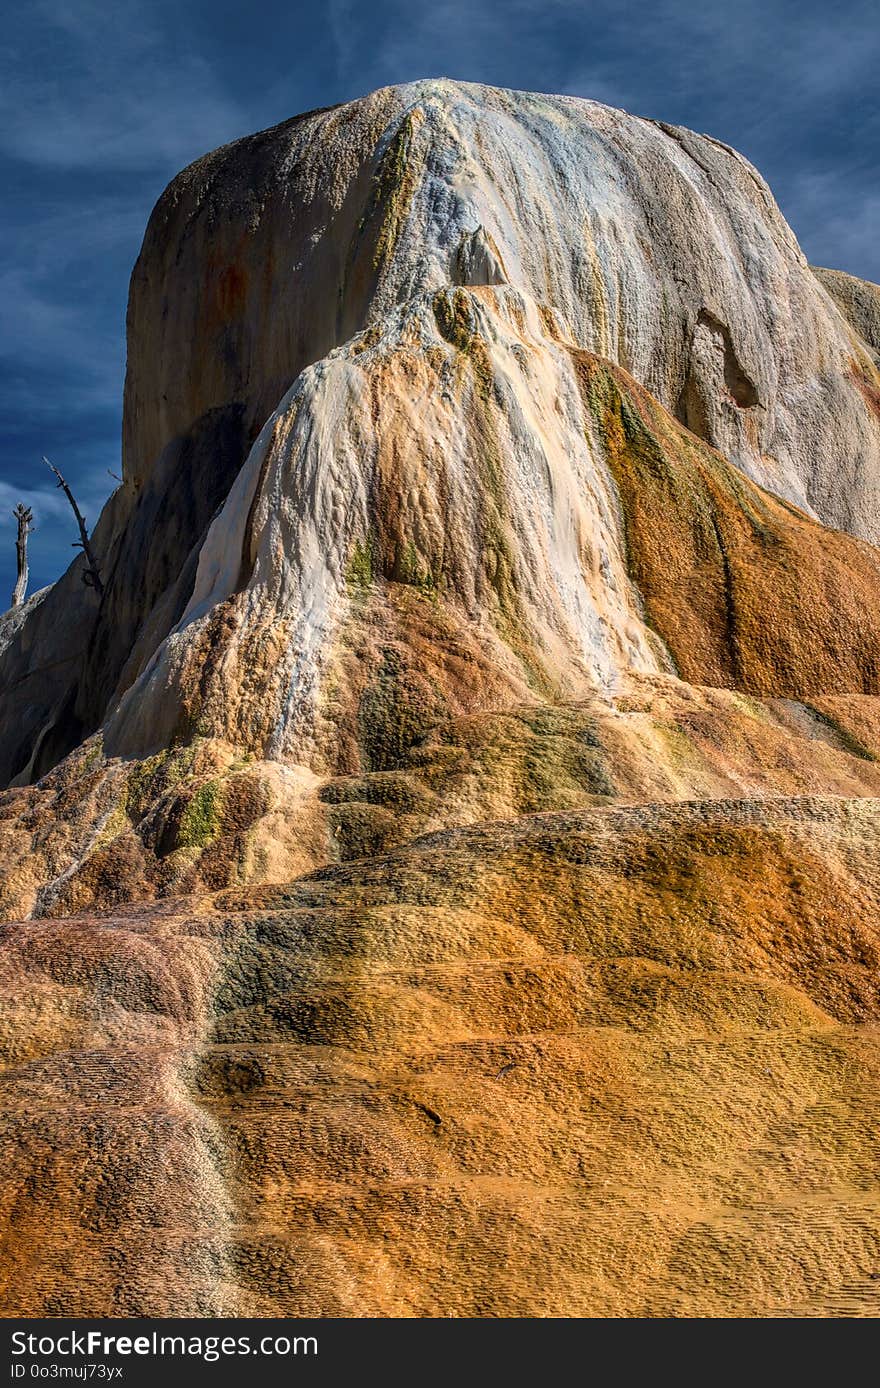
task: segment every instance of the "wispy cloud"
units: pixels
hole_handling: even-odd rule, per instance
[[[0,478],[0,518],[5,522],[7,514],[20,503],[32,508],[37,525],[60,521],[72,527],[76,525],[69,503],[57,485],[18,486]],[[113,484],[111,480],[94,473],[91,477],[87,474],[78,480],[75,492],[78,504],[90,526],[94,524]],[[38,477],[38,469],[36,464],[33,473]]]
[[[39,487],[25,488],[19,487],[0,479],[0,519],[5,525],[8,516],[20,502],[31,508],[38,522],[51,519],[64,518],[65,510],[70,514],[69,505],[57,490],[51,491]]]
[[[880,263],[877,259],[878,228],[880,224],[880,189],[873,188],[855,192],[845,174],[826,171],[804,174],[792,180],[785,199],[785,210],[814,263],[835,268],[857,267],[875,262],[880,276]]]
[[[14,378],[31,373],[36,387],[36,398],[46,398],[36,382],[54,367],[62,366],[79,392],[79,406],[84,407],[115,403],[122,372],[120,357],[121,335],[111,324],[90,324],[73,303],[60,301],[52,283],[43,286],[25,270],[14,266],[0,272],[0,298],[9,321],[16,324],[15,335],[0,345],[0,360]]]
[[[151,18],[147,8],[130,0],[115,0],[112,8],[103,0],[39,0],[13,14],[0,57],[0,150],[32,164],[63,169],[94,168],[136,169],[185,162],[203,152],[212,142],[248,132],[247,115],[218,82],[212,69],[197,52],[169,47],[167,31]]]
[[[20,502],[32,509],[34,530],[29,545],[31,591],[58,577],[76,556],[75,544],[78,539],[76,522],[68,502],[61,491],[50,482],[42,485],[40,478],[47,470],[36,460],[30,471],[32,477],[29,485],[22,485],[0,478],[0,613],[6,607],[7,589],[11,590],[15,569],[15,540],[18,527],[13,517],[14,509]],[[115,484],[106,475],[102,477],[96,468],[79,473],[75,483],[75,495],[90,530],[94,527],[106,498]]]

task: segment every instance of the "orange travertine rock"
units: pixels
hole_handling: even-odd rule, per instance
[[[760,802],[724,801],[560,812],[442,832],[386,855],[325,871],[289,887],[246,890],[6,928],[4,946],[4,1305],[29,1314],[354,1315],[876,1315],[878,1078],[878,816],[875,802],[803,797]]]
[[[880,969],[880,581],[876,497],[880,470],[875,286],[809,266],[757,172],[717,141],[586,102],[431,79],[304,116],[207,156],[175,179],[156,206],[131,283],[122,484],[95,527],[106,592],[100,604],[75,565],[56,585],[0,619],[0,1123],[0,1305],[7,1316],[864,1316],[880,1314]]]

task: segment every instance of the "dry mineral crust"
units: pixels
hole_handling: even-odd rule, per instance
[[[880,288],[809,264],[758,172],[719,141],[582,100],[430,80],[305,115],[212,153],[177,176],[155,207],[131,281],[122,480],[94,530],[104,597],[83,583],[81,558],[55,585],[0,619],[0,1122],[0,1297],[7,1316],[877,1316],[880,1302]]]

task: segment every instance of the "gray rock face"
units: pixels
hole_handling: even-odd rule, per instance
[[[835,302],[844,317],[862,341],[870,347],[876,360],[880,360],[880,286],[840,271],[813,266],[813,273]]]
[[[877,539],[880,424],[868,290],[841,295],[813,275],[761,177],[742,157],[714,140],[585,101],[430,80],[384,90],[341,107],[311,113],[208,155],[175,178],[153,212],[130,286],[122,487],[105,509],[94,536],[108,588],[100,611],[74,565],[0,654],[0,781],[38,775],[109,716],[122,745],[144,747],[131,728],[149,728],[153,743],[171,736],[182,679],[200,680],[194,642],[211,610],[244,591],[236,620],[299,645],[276,695],[273,748],[297,756],[298,690],[317,688],[319,651],[341,602],[352,548],[376,521],[369,460],[381,452],[382,391],[398,405],[385,429],[427,457],[442,451],[444,477],[473,484],[474,430],[443,409],[450,355],[431,303],[456,285],[483,297],[474,311],[493,350],[494,397],[515,467],[502,482],[522,543],[519,567],[555,576],[552,601],[535,592],[532,618],[601,681],[628,665],[649,670],[657,657],[639,625],[636,601],[627,593],[609,479],[591,464],[560,347],[582,348],[618,362],[691,429],[756,480],[830,525]],[[443,530],[431,469],[408,480],[404,509],[414,535]],[[455,598],[479,620],[478,532],[464,527]],[[438,410],[413,414],[400,364],[415,342],[421,360],[437,357],[423,384]],[[565,457],[564,486],[579,497],[570,534],[558,514],[553,468]],[[583,536],[592,537],[594,573],[575,576]],[[532,408],[545,400],[562,399],[561,425]],[[547,517],[539,534],[532,521],[539,496]]]
[[[706,397],[695,418],[707,439],[753,476],[832,522],[871,538],[876,524],[871,477],[878,467],[878,430],[850,376],[853,347],[760,176],[740,155],[713,140],[581,100],[430,81],[385,90],[343,107],[306,116],[212,154],[175,179],[154,212],[132,283],[125,437],[125,475],[142,478],[166,446],[206,413],[240,401],[252,437],[300,371],[398,303],[449,283],[511,283],[554,311],[565,337],[624,366],[664,404],[684,417],[695,394]],[[859,484],[842,495],[837,460],[843,451]]]
[[[0,615],[0,656],[6,650],[29,617],[36,609],[51,589],[44,588],[30,595],[23,602]]]

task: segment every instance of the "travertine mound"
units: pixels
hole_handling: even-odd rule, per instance
[[[123,476],[93,535],[106,589],[100,606],[76,562],[60,582],[0,624],[0,954],[0,1304],[7,1315],[879,1315],[880,868],[880,396],[876,286],[808,266],[758,173],[717,141],[573,99],[426,80],[307,115],[207,156],[175,179],[155,209],[131,283]]]
[[[323,766],[314,705],[352,575],[437,585],[514,700],[522,695],[522,641],[545,649],[558,691],[602,687],[625,669],[662,670],[665,661],[639,623],[639,599],[626,582],[614,486],[575,386],[571,347],[616,362],[693,432],[758,482],[828,524],[871,540],[876,535],[880,426],[872,351],[816,280],[760,177],[741,156],[712,140],[580,100],[503,91],[435,80],[387,89],[340,108],[310,114],[207,156],[175,179],[156,207],[131,284],[122,485],[108,505],[94,535],[108,590],[100,611],[77,566],[46,597],[0,659],[0,781],[33,781],[111,716],[119,747],[165,748],[183,666],[189,706],[213,674],[205,646],[205,619],[225,624],[224,678],[260,715],[245,710],[235,743]],[[258,632],[263,669],[248,677],[247,631]],[[141,674],[136,719],[113,711]]]

